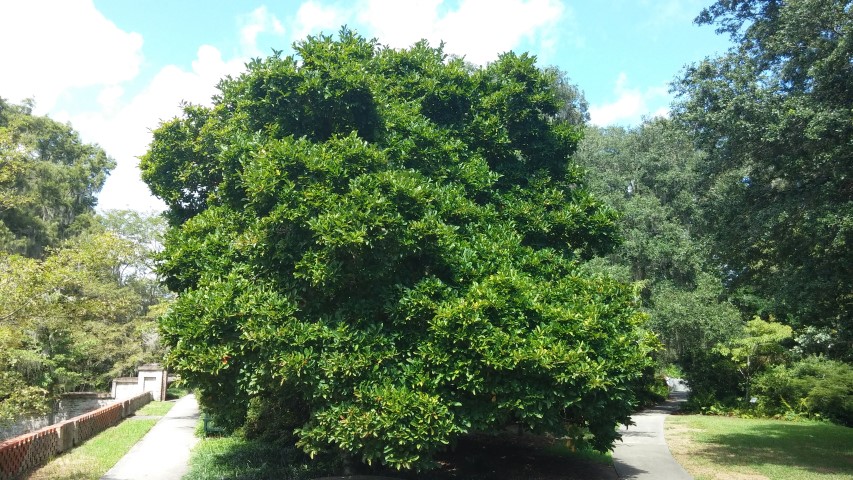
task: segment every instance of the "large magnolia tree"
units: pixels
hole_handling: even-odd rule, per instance
[[[427,467],[431,455],[467,432],[493,431],[515,424],[532,431],[589,436],[599,450],[613,445],[616,424],[627,421],[634,401],[630,386],[647,364],[653,343],[635,306],[632,288],[606,278],[579,274],[578,260],[609,249],[616,237],[615,214],[585,191],[582,175],[570,160],[581,134],[582,103],[555,70],[537,68],[533,56],[506,54],[484,68],[474,68],[421,42],[406,50],[389,49],[342,29],[339,38],[311,37],[295,46],[297,56],[252,60],[245,75],[223,80],[212,108],[186,105],[183,116],[161,124],[142,163],[143,175],[154,192],[168,203],[171,223],[160,270],[179,299],[160,327],[171,348],[168,361],[189,384],[201,388],[203,405],[234,424],[263,417],[262,426],[292,435],[307,452],[336,451],[401,468]]]

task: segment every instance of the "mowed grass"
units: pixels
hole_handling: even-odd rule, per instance
[[[31,474],[29,480],[46,480],[50,479],[65,480],[79,480],[98,479],[118,462],[156,423],[158,419],[136,419],[130,417],[118,425],[107,429],[81,445],[54,459],[45,466]],[[172,407],[175,402],[150,402],[138,410],[134,415],[141,416],[164,416]]]
[[[174,402],[162,401],[153,401],[155,402],[150,402],[135,412],[135,416],[164,416],[174,406]]]
[[[666,420],[666,440],[676,460],[698,480],[724,479],[731,480],[760,480],[764,479],[795,480],[807,479],[824,480],[850,480],[853,476],[853,429],[826,423],[810,422],[793,422],[725,417],[689,415],[675,415]]]
[[[134,419],[130,418],[117,425],[106,430],[79,446],[54,459],[45,466],[31,474],[29,480],[97,480],[113,466],[153,427],[157,420],[153,419]]]

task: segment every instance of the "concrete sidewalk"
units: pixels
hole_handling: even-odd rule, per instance
[[[187,395],[177,401],[170,411],[110,470],[100,480],[178,480],[187,473],[190,452],[198,441],[195,433],[199,415],[198,403],[193,395]]]
[[[622,442],[617,444],[612,454],[615,469],[620,479],[643,480],[689,480],[693,478],[673,459],[664,437],[664,422],[667,416],[678,409],[687,398],[687,388],[681,380],[675,383],[669,400],[662,405],[637,413],[631,417],[635,425],[629,427],[621,426]]]

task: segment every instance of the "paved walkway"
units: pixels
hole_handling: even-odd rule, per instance
[[[672,456],[664,438],[664,422],[666,417],[677,409],[687,398],[687,387],[680,379],[673,385],[669,400],[662,405],[639,412],[631,417],[635,425],[621,427],[622,443],[617,443],[612,455],[615,469],[620,479],[643,480],[693,480],[691,476],[678,464]]]
[[[176,402],[172,408],[118,463],[103,476],[100,480],[178,480],[187,473],[190,452],[199,439],[195,435],[199,411],[194,395],[187,395]]]

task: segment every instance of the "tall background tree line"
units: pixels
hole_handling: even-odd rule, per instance
[[[73,128],[31,113],[31,104],[14,105],[0,99],[0,424],[11,421],[22,415],[47,412],[62,392],[108,389],[112,378],[134,373],[135,366],[163,357],[155,322],[170,296],[154,276],[152,253],[158,246],[165,222],[159,217],[125,210],[95,214],[96,196],[114,163],[99,146],[83,143]]]
[[[724,55],[688,66],[671,85],[676,96],[670,120],[651,120],[634,129],[611,128],[589,131],[576,159],[589,170],[592,187],[623,213],[623,243],[615,253],[595,261],[590,265],[644,285],[644,305],[665,346],[659,360],[681,364],[693,388],[692,406],[708,411],[746,408],[766,414],[828,417],[845,424],[853,425],[853,311],[853,147],[853,12],[849,1],[819,0],[721,0],[699,13],[696,23],[717,26],[718,33],[731,35],[735,46]]]

